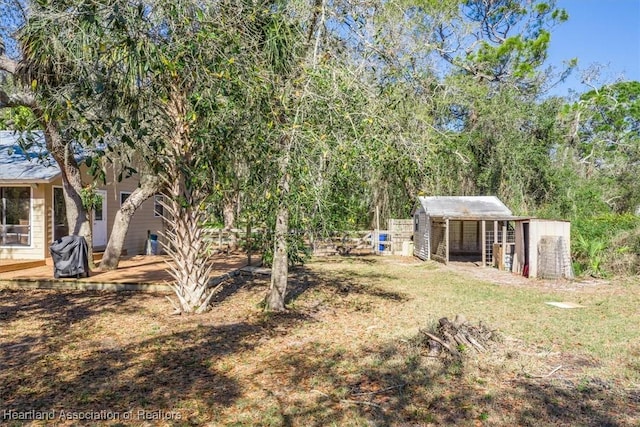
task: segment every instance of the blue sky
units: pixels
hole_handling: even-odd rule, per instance
[[[581,72],[587,70],[592,64],[597,63],[606,66],[601,73],[600,83],[611,83],[621,76],[626,80],[640,80],[640,0],[557,0],[557,6],[566,9],[569,15],[568,21],[554,28],[552,32],[547,65],[561,67],[563,62],[575,57],[579,59],[578,68],[564,83],[553,90],[554,94],[566,96],[571,88],[580,93],[590,89],[581,83]]]

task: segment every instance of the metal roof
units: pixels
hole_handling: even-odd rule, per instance
[[[429,197],[417,197],[420,204],[428,216],[437,217],[468,219],[493,219],[502,218],[506,219],[514,217],[511,210],[504,205],[496,196],[431,196]]]
[[[33,147],[25,152],[20,146],[18,142],[21,137],[26,137],[26,134],[12,131],[0,131],[0,182],[11,183],[32,183],[51,182],[61,174],[59,166],[45,149],[44,136],[41,131],[35,131],[30,133],[34,141]]]

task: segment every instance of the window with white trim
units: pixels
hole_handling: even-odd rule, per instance
[[[124,203],[132,193],[130,192],[120,192],[120,205],[121,207]]]
[[[156,194],[154,197],[154,217],[163,217],[164,215],[164,208],[163,203],[164,199],[162,194]]]
[[[0,187],[1,210],[0,235],[0,244],[3,246],[30,246],[31,234],[31,220],[30,216],[31,210],[31,189],[28,187]]]

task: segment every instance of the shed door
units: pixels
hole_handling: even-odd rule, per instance
[[[96,193],[101,196],[101,203],[93,210],[93,247],[105,247],[107,243],[107,206],[106,191],[102,190],[96,190]]]

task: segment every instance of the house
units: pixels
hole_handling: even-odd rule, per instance
[[[476,262],[483,266],[494,265],[501,269],[530,277],[571,277],[570,248],[570,223],[563,221],[544,220],[526,217],[518,217],[495,196],[436,196],[432,197],[418,197],[413,213],[414,229],[414,255],[423,260],[434,260],[446,263],[453,261]]]
[[[32,132],[36,149],[31,149],[25,153],[18,144],[19,134],[12,131],[0,131],[0,259],[43,260],[50,256],[49,247],[53,241],[68,234],[60,168],[48,153],[36,151],[44,147],[44,137],[42,133]],[[112,173],[107,173],[107,184],[97,188],[97,193],[102,196],[102,204],[92,212],[93,250],[99,251],[105,248],[111,231],[116,213],[121,205],[137,186],[138,182],[136,176],[117,181]],[[123,248],[129,255],[145,253],[148,230],[155,234],[164,230],[158,197],[145,201],[133,216]],[[81,166],[85,182],[91,182],[85,167]]]

